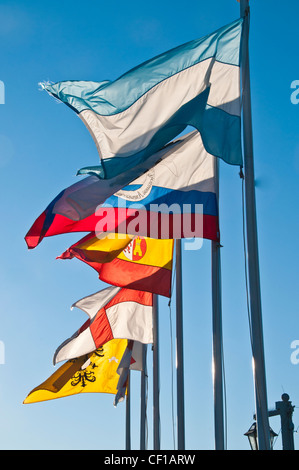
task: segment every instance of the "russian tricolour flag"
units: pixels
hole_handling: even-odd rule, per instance
[[[187,238],[199,237],[219,241],[218,208],[216,188],[215,157],[207,153],[203,145],[201,136],[196,130],[172,142],[156,154],[159,162],[153,167],[131,183],[120,189],[116,178],[111,180],[102,180],[94,176],[89,176],[82,181],[62,191],[36,220],[26,235],[25,239],[29,248],[34,248],[46,237],[73,232],[94,232],[100,236],[106,232],[136,235],[159,239]]]
[[[101,178],[110,178],[123,173],[145,161],[178,135],[189,125],[197,129],[201,134],[206,151],[214,156],[221,158],[229,164],[242,165],[240,117],[240,47],[243,19],[239,19],[200,39],[191,41],[162,54],[134,68],[114,81],[65,81],[50,85],[44,83],[45,90],[71,108],[78,114],[89,130],[97,146],[101,165],[92,169]]]
[[[99,219],[95,229],[96,233],[109,232],[126,233],[144,236],[156,239],[174,239],[198,237],[219,241],[218,206],[216,188],[215,165],[215,158],[205,151],[200,135],[196,130],[173,142],[161,161],[133,182],[117,192],[97,208],[96,213]]]

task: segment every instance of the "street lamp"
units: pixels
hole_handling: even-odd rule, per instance
[[[252,451],[253,450],[258,450],[257,434],[256,423],[255,421],[244,435],[248,437],[249,443]]]
[[[244,435],[247,436],[250,444],[251,450],[258,450],[258,444],[257,433],[256,422],[254,422],[249,429]],[[272,429],[270,426],[270,445],[271,451],[273,448],[273,444],[274,438],[278,436]]]

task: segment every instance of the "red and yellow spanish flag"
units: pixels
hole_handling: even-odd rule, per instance
[[[92,353],[66,362],[45,381],[30,392],[23,403],[26,404],[45,401],[83,393],[104,393],[117,394],[118,390],[119,375],[118,370],[121,360],[127,348],[128,340],[124,339],[113,339],[102,346]]]
[[[115,234],[107,235],[105,233],[101,239],[93,233],[91,233],[72,246],[59,257],[61,259],[71,259],[75,257],[84,262],[96,270],[99,274],[99,279],[106,283],[121,287],[149,292],[167,297],[171,297],[171,285],[173,258],[173,253],[174,239],[153,239],[145,237]]]

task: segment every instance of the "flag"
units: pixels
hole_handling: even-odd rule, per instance
[[[26,404],[40,402],[65,397],[82,393],[104,393],[117,394],[119,382],[119,371],[124,355],[127,355],[128,340],[122,339],[115,339],[106,343],[91,354],[67,361],[46,380],[30,392],[23,403]],[[139,348],[131,348],[131,362],[135,370],[142,370],[142,366],[141,359],[136,354],[140,354]],[[122,397],[126,392],[125,385],[122,389]]]
[[[105,233],[96,235],[92,232],[67,249],[61,256],[57,257],[57,259],[71,259],[75,256],[91,265],[101,263],[108,263],[115,259],[130,243],[134,237],[133,235],[119,234],[112,234],[112,237]]]
[[[160,160],[156,165],[129,184],[115,191],[112,180],[105,198],[102,185],[106,186],[109,180],[100,180],[93,176],[86,177],[79,188],[70,187],[60,193],[36,220],[25,237],[28,248],[34,248],[46,237],[72,232],[96,232],[98,236],[103,232],[129,233],[152,238],[182,238],[199,237],[219,241],[218,211],[214,165],[214,157],[206,152],[200,135],[196,130],[181,137],[167,146],[159,152]]]
[[[104,231],[133,234],[158,239],[174,239],[198,237],[214,240],[219,240],[217,189],[215,171],[215,157],[207,153],[203,145],[201,137],[196,130],[175,141],[174,149],[169,150],[169,155],[154,167],[131,183],[115,193],[99,206],[96,212],[99,218],[96,228],[96,234]]]
[[[70,80],[52,84],[46,83],[41,85],[48,93],[67,105],[77,113],[90,132],[96,144],[100,159],[100,166],[92,168],[100,178],[109,178],[133,168],[163,147],[168,142],[175,138],[190,124],[201,133],[206,150],[213,155],[221,158],[229,164],[242,165],[240,111],[240,47],[243,19],[241,18],[200,39],[193,40],[159,55],[132,69],[114,81],[95,82]],[[78,173],[84,173],[84,168]]]
[[[143,371],[142,356],[142,349],[143,345],[139,342],[130,340],[127,346],[120,363],[117,369],[117,374],[119,374],[119,379],[117,385],[117,392],[114,401],[114,406],[117,406],[118,403],[123,401],[126,393],[127,388],[129,371],[133,369]]]
[[[106,246],[111,249],[111,253],[115,253],[113,246],[114,240],[107,237],[98,239],[94,234],[90,234],[80,241],[73,245],[60,256],[59,259],[70,259],[75,257],[84,262],[96,270],[99,274],[99,279],[104,282],[116,286],[150,292],[159,295],[170,297],[171,293],[173,250],[174,240],[158,240],[145,237],[135,236],[129,243],[126,238],[123,242],[125,249],[112,259],[108,253],[108,263],[104,250]],[[116,238],[115,242],[118,244],[119,240],[116,233]]]
[[[50,236],[72,232],[89,232],[93,230],[98,220],[95,216],[95,211],[98,205],[102,203],[110,196],[136,178],[136,174],[140,175],[144,173],[158,161],[162,159],[167,150],[162,150],[153,155],[145,162],[143,162],[132,170],[128,170],[125,175],[118,175],[111,179],[99,181],[98,176],[92,175],[62,190],[50,203],[47,207],[36,220],[25,237],[25,240],[29,249],[35,248],[42,240],[46,236]],[[73,194],[74,198],[70,198]]]
[[[146,344],[152,343],[153,339],[152,334],[152,307],[153,303],[152,294],[145,292],[111,286],[107,288],[84,298],[76,302],[72,307],[76,307],[84,311],[90,318],[83,324],[81,328],[59,346],[55,352],[53,360],[54,364],[65,360],[69,360],[92,352],[112,339],[129,339],[139,341]]]

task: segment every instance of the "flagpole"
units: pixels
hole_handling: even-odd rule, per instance
[[[131,429],[130,404],[130,370],[128,371],[127,386],[126,406],[126,450],[131,450]]]
[[[159,394],[159,390],[160,386],[159,381],[159,335],[158,322],[159,316],[158,301],[158,297],[155,293],[153,296],[153,426],[154,430],[153,437],[154,450],[160,450],[160,417]]]
[[[212,314],[213,336],[213,377],[214,399],[214,424],[215,446],[215,450],[225,450],[224,428],[223,379],[223,355],[222,332],[222,309],[221,286],[221,267],[220,244],[218,241],[211,241],[211,248],[212,280]],[[216,191],[219,209],[219,167],[218,158],[214,158],[215,177],[216,185]]]
[[[147,345],[143,343],[142,348],[142,360],[141,383],[141,400],[140,423],[140,450],[146,450],[146,392],[147,370],[147,363],[146,359],[147,353]]]
[[[177,365],[177,428],[178,446],[178,450],[185,450],[185,423],[184,400],[184,369],[183,346],[183,326],[182,303],[182,256],[181,239],[177,239],[176,242],[176,343]]]
[[[257,228],[254,177],[253,146],[252,125],[250,83],[249,62],[249,0],[240,0],[240,14],[244,19],[244,26],[242,42],[242,89],[243,111],[243,123],[245,186],[246,223],[247,237],[247,248],[250,303],[251,328],[252,342],[253,368],[255,387],[255,400],[258,435],[258,444],[259,450],[270,450],[270,436],[268,414],[266,379],[263,337],[262,316],[259,266]]]

